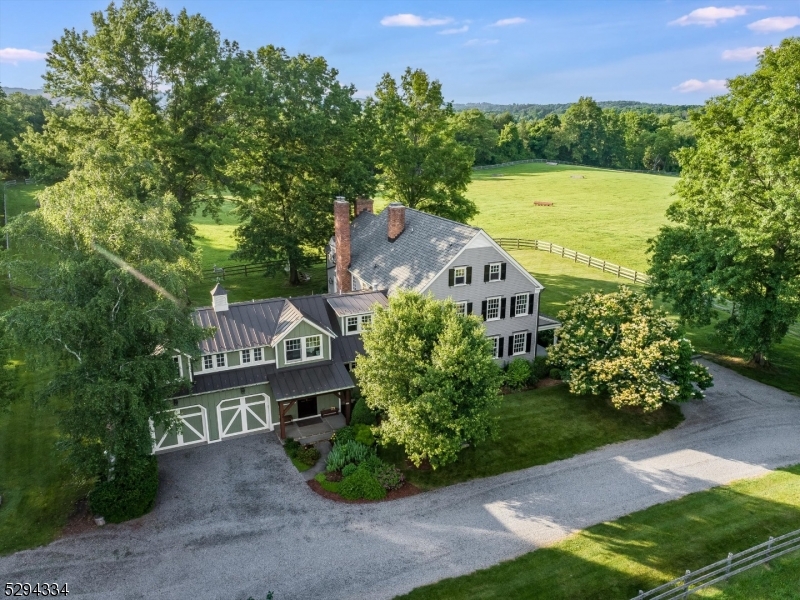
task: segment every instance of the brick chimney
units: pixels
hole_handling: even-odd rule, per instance
[[[373,214],[373,199],[361,197],[357,197],[355,207],[355,217],[365,211]]]
[[[403,233],[405,226],[405,206],[399,203],[391,203],[388,207],[388,241],[393,242]]]
[[[346,201],[344,197],[338,196],[334,203],[334,209],[336,256],[336,271],[337,291],[340,293],[347,293],[352,291],[352,276],[348,270],[350,265],[351,259],[350,216],[350,203]]]

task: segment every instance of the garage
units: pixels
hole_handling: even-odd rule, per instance
[[[205,407],[198,405],[173,410],[177,415],[180,426],[170,431],[158,432],[153,431],[154,439],[154,452],[178,448],[189,445],[208,442],[208,421]]]
[[[265,393],[224,400],[217,405],[217,412],[219,428],[219,440],[238,435],[272,429],[269,402],[269,398]]]

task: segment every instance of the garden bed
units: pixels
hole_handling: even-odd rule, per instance
[[[384,498],[377,500],[369,500],[365,499],[349,500],[343,498],[337,493],[324,489],[320,483],[314,479],[307,482],[310,488],[315,492],[326,499],[338,502],[352,504],[357,504],[374,503],[395,500],[415,495],[424,491],[409,482],[405,482],[399,489],[389,491]]]

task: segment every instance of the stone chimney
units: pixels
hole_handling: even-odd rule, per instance
[[[335,267],[337,287],[338,293],[347,293],[352,291],[352,276],[348,270],[350,265],[351,259],[350,216],[350,204],[346,201],[344,197],[338,196],[334,203],[334,209],[336,256],[336,263]]]
[[[405,228],[405,206],[399,203],[391,203],[388,207],[388,241],[393,242],[402,234]]]
[[[216,313],[228,311],[228,299],[227,292],[218,282],[211,291],[212,303],[213,308]]]
[[[355,217],[365,211],[374,214],[373,209],[373,199],[361,197],[357,197],[355,207]]]

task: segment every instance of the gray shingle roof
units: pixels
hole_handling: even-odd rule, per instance
[[[368,285],[377,284],[377,289],[387,289],[389,294],[398,288],[420,289],[428,283],[478,234],[479,230],[456,222],[412,209],[405,208],[405,231],[393,242],[389,242],[387,231],[388,210],[382,211],[378,216],[364,211],[353,221],[351,227],[351,258],[350,271]]]

